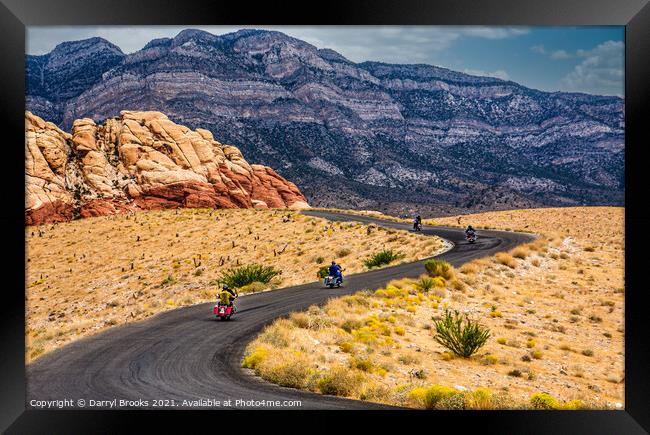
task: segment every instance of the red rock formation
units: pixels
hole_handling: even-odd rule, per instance
[[[299,208],[308,207],[306,200],[296,185],[279,176],[273,169],[260,165],[250,165],[236,147],[218,143],[207,130],[199,129],[194,131],[170,121],[164,114],[157,112],[132,112],[124,111],[119,118],[108,119],[101,126],[89,119],[75,120],[71,135],[30,113],[26,112],[26,224],[31,225],[147,209],[190,207],[188,208]]]

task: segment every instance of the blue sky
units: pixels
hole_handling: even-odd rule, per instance
[[[262,29],[277,30],[306,41],[320,48],[332,48],[355,62],[370,60],[392,63],[427,63],[473,74],[493,76],[514,81],[532,88],[548,91],[586,92],[591,94],[624,96],[624,28],[620,26],[550,27],[421,26],[324,26],[320,27],[290,26],[273,27],[263,26],[245,26]],[[100,36],[116,44],[126,53],[137,51],[153,38],[172,37],[187,27],[198,28],[217,34],[232,32],[244,26],[137,26],[61,27],[29,27],[27,33],[27,54],[45,54],[61,42]]]

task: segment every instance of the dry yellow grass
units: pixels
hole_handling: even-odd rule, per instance
[[[360,375],[349,389],[337,393],[348,397],[416,407],[525,408],[549,406],[559,409],[594,408],[622,408],[624,401],[624,299],[623,208],[585,207],[577,208],[528,210],[461,217],[461,225],[488,226],[503,229],[523,229],[541,234],[542,238],[504,257],[513,268],[494,257],[474,261],[457,270],[457,277],[465,286],[455,286],[450,282],[442,289],[434,287],[426,293],[416,283],[403,280],[373,294],[361,294],[332,300],[323,308],[314,307],[300,317],[300,323],[286,323],[282,326],[288,345],[280,351],[271,343],[257,340],[250,344],[249,353],[262,347],[269,364],[292,351],[301,352],[300,366],[309,370],[311,382],[300,387],[322,392],[318,379],[327,376],[332,367],[347,366],[351,373]],[[464,312],[491,330],[492,337],[476,355],[469,359],[455,357],[432,339],[432,316],[440,316],[447,307]],[[459,221],[456,217],[435,222],[448,225]],[[272,335],[275,324],[266,332]],[[445,398],[430,405],[439,396]]]
[[[136,214],[91,218],[66,223],[26,228],[27,268],[27,361],[78,338],[96,333],[110,326],[140,320],[164,310],[216,299],[216,281],[224,270],[246,264],[257,263],[282,269],[282,275],[269,283],[271,288],[315,281],[318,268],[334,259],[344,266],[347,274],[364,270],[363,261],[368,255],[385,248],[402,252],[406,256],[400,261],[410,261],[433,255],[443,247],[442,241],[424,236],[353,223],[335,223],[285,210],[186,210],[149,211]],[[266,286],[260,285],[254,290],[263,290]]]

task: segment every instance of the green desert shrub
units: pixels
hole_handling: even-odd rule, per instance
[[[369,269],[392,263],[394,261],[404,257],[404,255],[394,251],[391,249],[386,249],[372,255],[364,261],[364,265]]]
[[[271,266],[265,266],[257,264],[252,264],[230,269],[224,272],[219,280],[222,285],[224,284],[234,288],[238,288],[257,282],[263,283],[265,284],[270,282],[273,278],[282,273],[281,271]]]
[[[434,336],[435,341],[444,346],[455,354],[464,358],[468,358],[484,345],[490,337],[490,333],[488,329],[471,320],[467,316],[463,316],[457,311],[445,310],[444,316],[440,319],[433,318],[435,328],[436,332]]]
[[[427,292],[432,289],[435,285],[434,279],[430,277],[424,276],[422,276],[417,282],[416,284],[418,288],[425,292]]]
[[[317,277],[321,279],[323,279],[329,275],[329,266],[325,265],[327,266],[321,266],[318,271],[317,273]]]
[[[425,268],[429,274],[433,277],[441,277],[446,280],[450,280],[454,278],[454,270],[452,266],[447,262],[443,260],[431,259],[424,262]]]

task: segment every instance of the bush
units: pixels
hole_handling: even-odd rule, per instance
[[[490,336],[489,330],[472,321],[466,316],[462,317],[457,310],[452,314],[449,310],[445,310],[443,318],[439,320],[433,318],[436,333],[434,340],[447,348],[457,355],[466,358],[468,358],[481,348],[486,343]]]
[[[268,352],[265,348],[259,347],[251,352],[248,356],[243,359],[242,367],[246,368],[255,369],[259,363],[267,357]]]
[[[423,276],[416,284],[418,288],[425,292],[427,292],[433,288],[435,284],[434,279],[426,276]]]
[[[240,293],[255,293],[260,292],[264,290],[268,287],[268,285],[258,281],[256,281],[252,283],[241,287],[239,290]]]
[[[263,359],[256,367],[256,373],[265,379],[271,382],[282,386],[294,388],[303,388],[307,382],[309,376],[312,372],[307,361],[306,357],[300,354],[289,355],[279,359]]]
[[[348,256],[351,252],[351,250],[346,248],[342,248],[344,249],[341,249],[336,252],[337,258],[342,258]]]
[[[317,273],[317,277],[321,279],[323,279],[329,275],[329,266],[321,266],[318,271]]]
[[[355,319],[345,319],[340,325],[341,328],[345,331],[349,333],[351,333],[353,329],[354,330],[361,328],[363,326],[363,322],[359,320]]]
[[[355,368],[365,372],[370,372],[374,369],[374,365],[372,361],[368,359],[358,358],[352,358],[350,362],[350,366],[351,368]]]
[[[525,259],[529,254],[529,250],[525,247],[521,246],[523,247],[519,247],[515,248],[512,252],[513,257],[521,259]]]
[[[161,282],[160,287],[164,287],[166,286],[175,284],[176,281],[172,275],[169,275]]]
[[[391,249],[387,249],[374,254],[364,261],[364,265],[369,269],[380,266],[389,264],[394,261],[404,257],[404,255],[396,252]]]
[[[528,339],[526,345],[527,348],[531,348],[535,347],[536,342],[532,339]]]
[[[287,323],[293,327],[293,324],[283,318],[264,328],[264,329],[259,336],[259,340],[272,346],[278,348],[288,347],[291,341],[286,325]]]
[[[456,279],[455,279],[451,281],[451,287],[456,290],[464,292],[466,290],[466,286],[464,282]]]
[[[552,396],[546,393],[536,393],[531,396],[530,401],[531,406],[535,409],[539,409],[550,410],[559,409],[560,405],[558,401]]]
[[[364,377],[362,373],[357,370],[351,370],[350,368],[341,366],[331,367],[329,372],[318,381],[317,386],[321,393],[330,395],[341,396],[350,396],[359,390],[361,385],[364,381]]]
[[[339,346],[341,351],[347,353],[352,353],[354,347],[353,343],[349,342],[345,341],[347,342],[342,342]]]
[[[489,354],[485,356],[481,362],[484,365],[494,365],[498,363],[498,359],[496,356]]]
[[[469,409],[489,410],[494,408],[493,398],[493,394],[489,389],[485,388],[478,388],[472,392],[465,395],[465,407]]]
[[[513,257],[509,254],[501,252],[496,254],[496,261],[499,263],[507,266],[514,269],[515,268],[517,263],[516,262]]]
[[[424,266],[428,273],[433,277],[441,277],[446,280],[454,279],[454,270],[452,266],[447,262],[443,260],[432,259],[425,261]]]
[[[409,399],[410,399],[426,409],[436,409],[440,405],[454,396],[458,396],[462,399],[462,393],[452,388],[436,385],[434,385],[428,388],[416,388],[408,394]]]
[[[280,270],[278,270],[271,266],[264,266],[257,264],[251,264],[234,269],[230,269],[223,273],[219,280],[222,285],[224,284],[234,288],[238,288],[257,282],[267,284],[276,276],[282,273]]]
[[[584,403],[580,400],[571,400],[561,405],[559,409],[564,410],[575,410],[584,409],[586,408]]]
[[[307,329],[308,329],[310,325],[310,321],[309,316],[308,317],[305,313],[297,312],[291,314],[290,319],[293,323],[296,326],[300,328]]]

